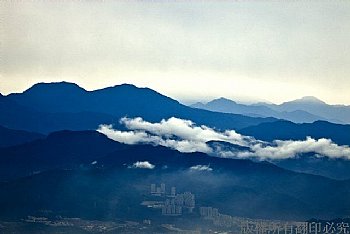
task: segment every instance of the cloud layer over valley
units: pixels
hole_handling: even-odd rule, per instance
[[[201,152],[221,157],[240,158],[255,158],[261,160],[287,159],[296,157],[301,154],[314,153],[318,156],[322,156],[332,158],[337,158],[350,159],[350,147],[346,145],[342,146],[336,144],[329,139],[315,139],[308,137],[304,140],[293,141],[289,140],[284,141],[280,140],[276,140],[272,142],[265,142],[257,140],[252,137],[242,135],[233,130],[228,130],[221,132],[203,125],[199,126],[195,125],[192,121],[180,119],[173,117],[158,123],[154,123],[148,122],[139,117],[137,118],[123,118],[119,121],[129,130],[125,131],[114,129],[112,125],[100,125],[98,131],[104,134],[111,139],[127,144],[147,144],[160,145],[172,148],[182,152]],[[217,144],[209,144],[213,142]]]

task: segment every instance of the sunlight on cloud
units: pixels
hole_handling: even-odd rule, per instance
[[[134,119],[123,117],[120,121],[129,131],[114,130],[112,125],[101,125],[97,131],[116,141],[128,144],[138,144],[142,143],[165,146],[183,152],[201,152],[221,157],[236,158],[255,158],[260,160],[271,159],[283,159],[294,158],[302,154],[310,153],[331,158],[339,158],[350,159],[350,147],[346,145],[340,146],[336,144],[329,139],[315,139],[308,137],[304,140],[299,140],[295,141],[289,140],[275,140],[272,142],[265,142],[257,140],[252,137],[242,135],[233,130],[228,130],[221,132],[203,125],[198,126],[189,120],[185,120],[173,117],[158,123],[154,123],[148,122],[139,117]],[[214,141],[228,143],[229,147],[210,146],[209,141]]]

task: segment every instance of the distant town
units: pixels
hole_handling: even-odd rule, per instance
[[[0,233],[21,233],[14,231],[19,230],[33,229],[38,230],[42,233],[148,233],[191,233],[195,234],[206,233],[259,234],[350,234],[349,222],[345,220],[321,221],[314,220],[310,221],[291,221],[277,220],[255,219],[232,216],[220,212],[219,208],[208,206],[203,206],[203,203],[196,201],[196,195],[187,189],[179,192],[176,186],[163,183],[153,183],[144,186],[143,192],[144,198],[139,207],[153,212],[144,214],[143,218],[137,220],[130,218],[126,218],[107,220],[87,220],[79,218],[47,215],[39,216],[30,215],[18,222],[4,222],[0,221]],[[49,210],[45,212],[49,215]]]
[[[350,232],[349,223],[341,222],[337,223],[333,222],[327,222],[323,223],[319,222],[308,222],[286,221],[274,220],[252,219],[231,216],[229,215],[220,213],[218,208],[207,206],[196,206],[195,195],[188,191],[178,194],[175,186],[171,186],[168,191],[165,183],[157,184],[151,184],[149,193],[151,197],[161,198],[164,200],[150,201],[143,201],[141,204],[150,208],[161,209],[161,215],[166,216],[180,216],[186,214],[191,214],[195,213],[200,216],[201,219],[211,221],[214,226],[220,227],[233,231],[233,233],[250,234],[326,234],[330,233],[343,234],[349,234]],[[143,222],[151,224],[151,220],[146,220]]]
[[[294,221],[253,219],[233,216],[221,213],[218,208],[207,206],[201,206],[196,203],[196,195],[190,191],[178,191],[176,187],[167,185],[164,183],[153,183],[146,186],[147,190],[145,196],[145,200],[141,202],[140,206],[157,211],[159,215],[152,215],[143,219],[137,220],[115,219],[110,221],[88,220],[77,218],[57,216],[53,218],[46,217],[28,216],[20,222],[0,222],[0,231],[10,232],[21,226],[23,229],[35,227],[44,232],[50,230],[57,232],[71,232],[73,233],[83,231],[89,233],[197,233],[206,233],[261,234],[350,234],[349,222],[340,220],[336,221]],[[184,220],[187,224],[183,225]]]

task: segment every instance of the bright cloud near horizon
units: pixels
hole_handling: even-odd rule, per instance
[[[1,1],[0,93],[5,94],[23,91],[38,82],[65,81],[74,82],[87,89],[91,90],[123,83],[130,83],[140,86],[146,86],[179,100],[206,100],[222,96],[233,99],[265,100],[277,103],[306,96],[315,96],[331,104],[350,104],[350,65],[350,3],[345,1],[166,1],[70,1]]]

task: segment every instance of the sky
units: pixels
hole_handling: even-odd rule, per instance
[[[75,82],[86,89],[91,90],[124,83],[131,83],[141,87],[149,87],[166,95],[185,102],[223,97],[246,101],[257,100],[278,103],[306,96],[315,96],[331,104],[350,104],[350,1],[202,1],[78,1],[72,0],[20,1],[0,1],[0,40],[0,93],[5,94],[23,91],[38,82],[65,81]]]

